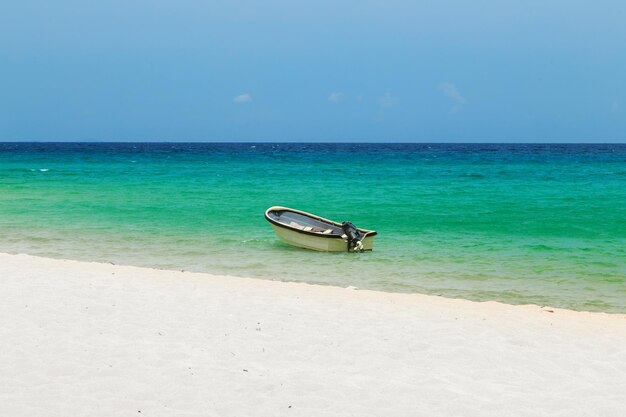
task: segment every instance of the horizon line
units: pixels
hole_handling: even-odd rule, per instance
[[[500,145],[512,144],[519,145],[626,145],[626,141],[616,142],[502,142],[490,141],[478,142],[468,141],[432,142],[428,141],[410,142],[384,142],[368,141],[364,142],[352,141],[341,142],[319,141],[167,141],[151,141],[141,140],[137,141],[129,140],[75,140],[62,141],[54,140],[28,140],[24,141],[12,140],[0,140],[2,144],[23,144],[46,143],[99,144],[115,143],[124,144],[135,144],[139,143],[146,144],[334,144],[338,145],[361,144],[393,145],[414,144],[440,145],[463,144],[476,144],[487,145],[491,144]]]

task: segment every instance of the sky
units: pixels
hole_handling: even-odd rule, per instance
[[[626,1],[528,0],[523,1],[487,0],[405,0],[227,1],[172,0],[7,0],[0,3],[0,141],[200,141],[383,142],[626,142]]]

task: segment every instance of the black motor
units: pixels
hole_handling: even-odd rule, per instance
[[[359,244],[362,238],[361,234],[355,225],[350,222],[346,221],[342,223],[342,229],[347,237],[348,239],[348,250],[353,250],[357,247],[363,247]]]

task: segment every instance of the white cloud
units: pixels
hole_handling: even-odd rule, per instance
[[[396,98],[389,93],[387,92],[386,94],[379,98],[379,103],[381,108],[388,108],[393,107],[396,103],[397,102]]]
[[[234,103],[239,103],[237,104],[243,103],[247,103],[252,101],[252,98],[250,94],[246,93],[234,97],[233,100]]]
[[[443,94],[453,101],[454,105],[451,110],[453,113],[459,110],[463,104],[465,104],[467,100],[463,97],[454,84],[450,82],[440,82],[439,87]]]
[[[611,107],[612,112],[617,112],[620,108],[620,102],[618,100],[614,100]]]
[[[341,93],[339,92],[333,92],[329,95],[328,100],[332,102],[337,102],[339,101],[341,97]]]

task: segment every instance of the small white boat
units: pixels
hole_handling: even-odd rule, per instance
[[[270,224],[281,241],[294,246],[320,251],[340,252],[353,251],[373,251],[373,242],[376,231],[357,228],[349,222],[339,223],[302,211],[280,206],[272,206],[265,211],[265,218]]]

